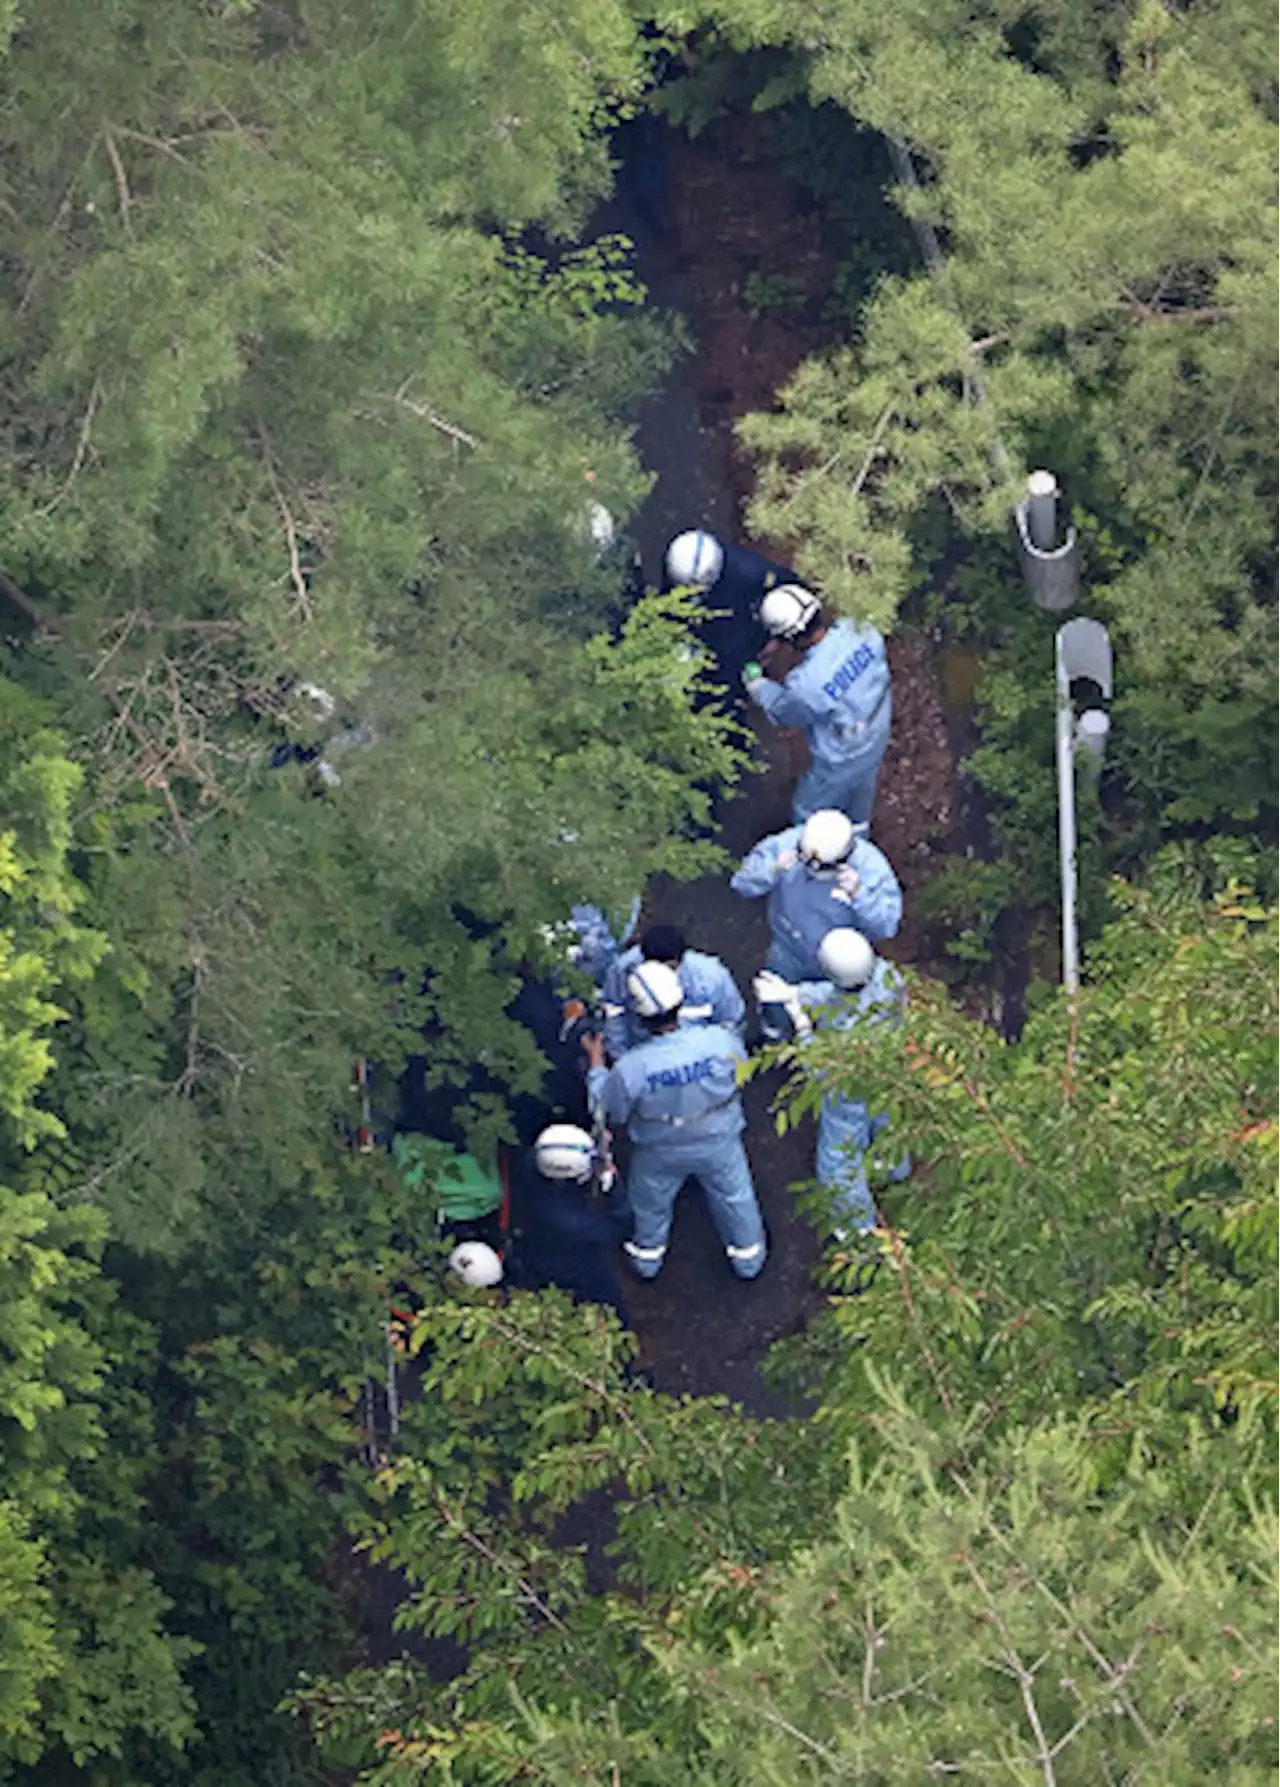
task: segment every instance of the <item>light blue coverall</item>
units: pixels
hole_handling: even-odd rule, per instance
[[[803,827],[797,826],[759,841],[730,880],[731,888],[746,899],[769,895],[769,913],[773,939],[765,966],[793,982],[822,976],[816,950],[829,930],[844,927],[856,928],[874,942],[894,936],[902,917],[902,893],[896,875],[882,852],[865,837],[857,838],[846,865],[857,871],[860,885],[852,894],[841,883],[840,865],[834,869],[811,867],[797,858]]]
[[[640,917],[641,900],[639,896],[633,899],[627,924],[620,941],[615,939],[609,921],[600,907],[586,903],[574,905],[570,911],[570,922],[578,937],[579,954],[575,963],[592,975],[598,986],[602,986],[608,967],[633,936]]]
[[[698,1178],[732,1269],[740,1278],[755,1278],[765,1263],[767,1244],[742,1138],[745,1119],[737,1082],[737,1065],[746,1058],[741,1040],[720,1025],[692,1025],[655,1036],[625,1054],[612,1068],[594,1067],[587,1078],[591,1103],[601,1105],[608,1123],[627,1126],[633,1148],[628,1183],[635,1224],[633,1238],[624,1245],[634,1270],[642,1278],[655,1278],[665,1256],[675,1200],[686,1177]]]
[[[844,1096],[826,1098],[820,1108],[816,1168],[818,1182],[838,1193],[831,1213],[838,1230],[847,1228],[864,1235],[876,1226],[878,1217],[867,1179],[865,1154],[872,1141],[888,1126],[888,1116],[882,1113],[871,1118],[864,1100]],[[871,1023],[901,1020],[904,984],[896,967],[877,956],[871,980],[855,992],[846,992],[828,980],[796,983],[796,991],[815,1028],[842,1031]],[[889,1171],[889,1179],[900,1180],[910,1172],[910,1156],[906,1156]]]
[[[781,685],[762,677],[748,684],[748,692],[775,724],[806,729],[812,761],[793,795],[793,818],[799,823],[822,808],[838,808],[858,824],[871,821],[878,773],[891,731],[892,706],[889,670],[883,637],[872,627],[857,628],[851,620],[841,619],[832,625]]]
[[[687,949],[677,969],[686,1000],[679,1011],[680,1024],[719,1024],[741,1035],[745,1011],[744,1000],[725,965],[716,956]],[[642,948],[635,944],[614,958],[607,970],[603,981],[604,1035],[610,1058],[614,1061],[649,1039],[649,1034],[631,1006],[626,989],[627,974],[644,960]]]

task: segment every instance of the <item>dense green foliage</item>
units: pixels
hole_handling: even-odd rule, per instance
[[[618,243],[572,246],[571,234],[608,178],[599,127],[641,87],[646,56],[623,9],[521,11],[522,56],[510,56],[511,20],[473,9],[382,8],[374,31],[350,8],[152,7],[37,9],[21,20],[6,62],[1,479],[9,679],[4,683],[3,1032],[12,1419],[21,1426],[4,1603],[26,1626],[5,1741],[47,1779],[97,1757],[98,1779],[167,1779],[166,1750],[192,1736],[190,1681],[202,1707],[193,1770],[208,1781],[287,1779],[296,1745],[270,1711],[298,1667],[340,1655],[342,1590],[325,1565],[341,1534],[335,1474],[352,1452],[352,1386],[363,1378],[396,1223],[379,1170],[344,1164],[340,1136],[356,1054],[397,1062],[430,1024],[434,1070],[444,1075],[484,1054],[500,1081],[535,1086],[542,1066],[527,1033],[504,1016],[522,957],[546,958],[537,928],[585,896],[619,908],[654,869],[681,873],[718,860],[703,831],[711,785],[733,774],[737,753],[714,709],[693,713],[679,604],[639,608],[611,641],[620,567],[595,557],[587,524],[593,498],[623,516],[646,488],[621,418],[671,359],[671,331],[647,315]],[[324,793],[300,765],[268,766],[274,745],[319,737],[342,782]],[[473,1116],[490,1135],[503,1121],[496,1102]],[[536,223],[552,246],[537,253],[519,235]]]
[[[794,5],[748,0],[641,15],[617,0],[58,4],[0,11],[4,238],[0,285],[0,1780],[120,1787],[288,1787],[349,1770],[380,1782],[886,1780],[944,1770],[1045,1783],[1269,1778],[1275,1289],[1274,923],[1242,886],[1268,882],[1274,430],[1270,34],[1253,0],[1197,5]],[[678,333],[647,308],[623,242],[583,234],[610,177],[605,132],[638,105],[672,44],[684,70],[658,103],[691,130],[725,108],[760,110],[839,238],[839,274],[822,312],[846,345],[801,369],[778,411],[743,426],[762,463],[756,516],[843,605],[880,616],[938,577],[926,613],[983,651],[983,778],[1011,855],[937,897],[951,912],[1043,897],[1053,866],[1040,701],[1049,630],[1022,607],[1006,539],[1011,473],[1046,458],[1070,485],[1093,605],[1112,625],[1122,668],[1114,775],[1088,848],[1124,868],[1076,1015],[1045,995],[1019,1044],[1007,1047],[917,981],[905,1032],[866,1044],[821,1037],[793,1063],[796,1111],[833,1080],[881,1100],[920,1162],[866,1297],[835,1259],[830,1310],[775,1366],[817,1415],[775,1423],[650,1389],[611,1318],[551,1296],[471,1297],[422,1257],[433,1193],[346,1149],[352,1059],[420,1050],[446,1082],[480,1062],[513,1091],[536,1088],[543,1064],[507,1008],[550,923],[585,896],[617,912],[649,875],[714,868],[710,796],[741,764],[737,737],[703,691],[678,597],[620,608],[621,563],[591,543],[589,502],[625,521],[648,488],[629,436],[636,403],[673,365]],[[404,1622],[462,1645],[452,1682],[415,1664],[352,1669],[368,1584],[352,1536],[414,1585]],[[381,1471],[359,1462],[365,1381],[383,1370],[387,1286],[412,1284],[422,1388]],[[913,271],[909,234],[880,195],[880,130],[911,145],[948,258],[944,279]],[[1205,855],[1155,855],[1172,830],[1214,823],[1238,834]],[[340,779],[271,758],[276,746],[316,742]],[[801,294],[761,277],[746,307],[785,315]],[[505,1126],[497,1096],[463,1113],[477,1147]]]
[[[748,1422],[727,1407],[661,1397],[625,1375],[626,1343],[602,1314],[557,1312],[546,1298],[438,1309],[423,1324],[428,1388],[397,1461],[381,1476],[374,1543],[420,1586],[404,1617],[415,1627],[475,1639],[470,1667],[445,1687],[410,1669],[309,1686],[299,1700],[339,1755],[365,1756],[371,1781],[457,1780],[794,1782],[892,1778],[947,1770],[1066,1782],[1263,1780],[1274,1763],[1274,1513],[1267,1508],[1275,1443],[1276,1201],[1274,919],[1232,897],[1204,915],[1176,864],[1150,895],[1117,891],[1128,916],[1106,934],[1106,968],[1073,1019],[1056,1004],[1005,1045],[917,980],[904,1033],[826,1034],[797,1055],[796,1113],[833,1083],[886,1102],[901,1142],[928,1160],[904,1233],[884,1232],[884,1266],[867,1295],[838,1299],[785,1365],[822,1404],[811,1422]],[[576,1501],[599,1546],[599,1505],[582,1499],[607,1486],[612,1496],[611,1593],[602,1595],[556,1523]]]
[[[801,367],[776,413],[748,418],[742,434],[761,459],[754,520],[765,533],[795,541],[798,565],[846,607],[885,622],[911,590],[942,589],[923,604],[930,620],[985,647],[979,713],[990,747],[973,760],[1015,878],[1008,904],[1036,905],[1051,891],[1051,733],[1042,721],[1053,678],[1050,627],[1028,605],[1014,562],[1008,512],[1024,467],[1047,464],[1065,486],[1080,537],[1086,604],[1111,628],[1117,656],[1117,725],[1103,841],[1112,867],[1130,874],[1172,826],[1212,825],[1274,837],[1276,358],[1274,34],[1269,16],[1249,1],[1169,9],[1152,0],[1112,6],[837,5],[820,22],[766,1],[722,9],[730,42],[789,44],[810,96],[900,140],[914,153],[922,186],[900,202],[940,231],[946,270],[882,277],[857,320],[857,342]],[[1269,858],[1253,871],[1272,884]]]

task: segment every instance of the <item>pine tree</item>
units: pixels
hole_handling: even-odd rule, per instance
[[[753,522],[762,533],[795,541],[797,562],[839,606],[884,623],[925,574],[944,517],[951,565],[959,542],[1003,542],[979,615],[987,630],[1004,622],[1000,585],[1017,588],[1010,519],[1023,467],[1046,464],[1064,481],[1082,540],[1089,601],[1112,628],[1123,669],[1116,742],[1125,773],[1177,822],[1251,818],[1274,801],[1269,745],[1274,713],[1274,278],[1266,246],[1274,236],[1273,24],[1251,0],[1172,13],[1161,5],[994,7],[979,20],[968,6],[867,6],[848,0],[813,23],[771,3],[733,5],[724,20],[732,42],[789,44],[807,72],[809,95],[900,141],[915,158],[920,185],[897,190],[902,208],[936,227],[943,250],[939,271],[883,281],[860,319],[860,344],[802,365],[774,413],[747,418],[741,434],[761,459]]]
[[[710,785],[732,776],[739,758],[711,710],[693,716],[679,610],[637,619],[611,651],[586,639],[609,624],[619,599],[619,566],[596,561],[588,504],[601,497],[620,521],[646,487],[618,417],[671,355],[664,328],[636,314],[641,295],[618,243],[523,248],[519,230],[570,231],[608,178],[598,126],[639,88],[645,60],[623,8],[538,14],[391,4],[359,22],[341,5],[289,12],[235,6],[204,14],[118,4],[84,22],[68,7],[42,11],[15,36],[7,68],[12,259],[5,288],[10,389],[0,481],[9,598],[38,623],[13,669],[51,697],[86,767],[92,897],[113,951],[68,1033],[58,1098],[83,1157],[79,1180],[111,1207],[120,1239],[172,1253],[216,1220],[221,1197],[273,1199],[272,1177],[296,1185],[300,1152],[344,1108],[352,1058],[375,1053],[392,1069],[431,1021],[440,1066],[469,1069],[480,1049],[513,1085],[537,1083],[539,1058],[503,1012],[522,956],[548,963],[536,931],[585,896],[618,910],[655,868],[683,873],[717,859],[702,838]],[[267,767],[272,746],[320,741],[342,785],[311,799],[307,771]],[[490,927],[484,945],[459,908]]]

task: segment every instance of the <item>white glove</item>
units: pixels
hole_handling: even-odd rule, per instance
[[[777,877],[788,872],[796,867],[800,860],[798,853],[794,850],[788,849],[782,851],[775,859],[773,865],[773,872]]]
[[[764,970],[755,976],[752,984],[754,995],[760,1004],[770,1004],[787,1005],[788,1001],[796,998],[796,991],[793,985],[773,971]]]
[[[771,970],[764,970],[753,979],[753,991],[760,1005],[781,1005],[786,1011],[797,1034],[804,1035],[811,1029],[811,1022],[796,987]]]
[[[856,868],[848,864],[842,864],[837,871],[836,880],[839,890],[850,898],[856,897],[862,887],[861,878]]]

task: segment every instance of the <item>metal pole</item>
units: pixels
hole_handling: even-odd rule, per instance
[[[1053,472],[1038,470],[1030,474],[1027,481],[1028,499],[1027,517],[1029,534],[1033,545],[1042,552],[1051,552],[1055,549],[1056,533],[1056,506],[1059,493],[1057,482]]]
[[[1073,736],[1074,730],[1069,693],[1060,689],[1056,720],[1056,729],[1062,910],[1062,966],[1064,987],[1070,995],[1078,989],[1078,946],[1076,912],[1076,825]]]
[[[1099,772],[1110,721],[1104,709],[1088,709],[1077,723],[1072,702],[1072,679],[1092,679],[1109,701],[1112,691],[1112,652],[1106,629],[1096,620],[1080,617],[1062,625],[1055,636],[1056,720],[1056,746],[1059,808],[1059,836],[1062,895],[1062,981],[1070,998],[1077,993],[1079,976],[1076,901],[1077,894],[1076,747],[1081,747],[1083,767],[1095,778]]]

